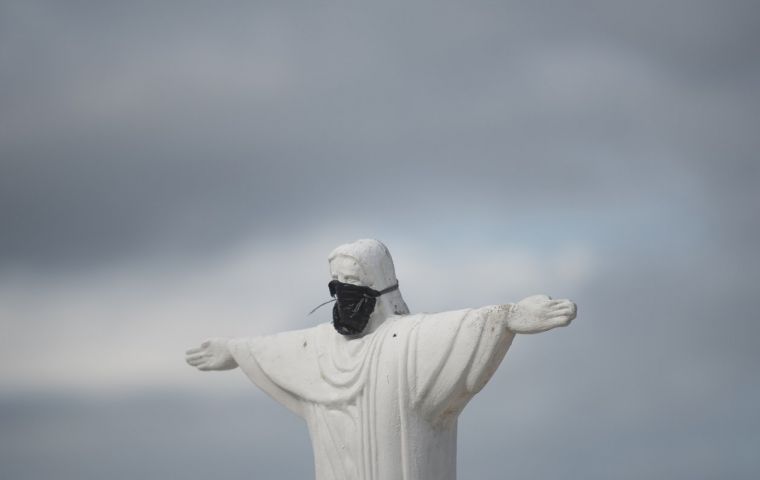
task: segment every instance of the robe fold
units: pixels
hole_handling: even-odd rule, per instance
[[[374,331],[359,338],[347,338],[337,333],[329,322],[307,329],[282,333],[270,336],[230,340],[229,347],[236,361],[251,380],[274,399],[305,419],[311,436],[317,480],[453,480],[456,476],[456,441],[457,417],[467,403],[489,380],[505,355],[514,336],[506,327],[506,305],[431,314],[420,314],[389,317]]]

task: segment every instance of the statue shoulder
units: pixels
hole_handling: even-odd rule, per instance
[[[421,315],[420,321],[426,324],[431,323],[435,323],[439,324],[444,323],[455,323],[460,321],[473,311],[475,309],[469,308],[464,309],[439,312],[418,314]]]
[[[412,314],[396,315],[389,317],[384,323],[383,328],[389,328],[395,331],[409,331],[418,329],[427,330],[431,329],[438,330],[456,330],[461,322],[473,309],[463,309],[460,310],[430,313],[424,312]]]
[[[303,329],[292,330],[258,336],[232,339],[229,343],[231,351],[234,353],[251,351],[261,353],[274,351],[279,352],[292,349],[306,342],[307,346],[310,340],[316,337],[325,326],[331,327],[329,323]]]

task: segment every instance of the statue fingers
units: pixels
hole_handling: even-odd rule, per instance
[[[566,300],[564,306],[565,304],[564,308],[566,308],[570,310],[572,316],[575,317],[575,316],[577,312],[577,307],[575,303],[569,300]]]
[[[202,347],[196,347],[189,349],[185,352],[186,355],[190,355],[198,353],[202,351],[204,347],[200,346]]]
[[[204,362],[207,362],[211,359],[207,357],[193,357],[186,359],[188,364],[189,363],[193,365],[199,365]]]
[[[206,361],[206,358],[202,357],[188,357],[187,356],[186,361],[189,365],[196,367]]]
[[[191,354],[186,356],[187,360],[193,360],[207,358],[208,354],[201,352],[193,354]]]
[[[568,299],[557,299],[550,302],[550,305],[560,307],[568,307],[574,305],[573,302]]]
[[[575,313],[576,307],[574,303],[568,300],[564,300],[550,307],[550,314],[561,312],[568,312]]]
[[[213,361],[214,357],[214,355],[210,353],[206,352],[202,352],[202,353],[197,354],[190,356],[189,355],[189,360],[193,360],[192,361],[197,363],[204,362],[209,362]]]
[[[575,315],[570,313],[564,313],[566,314],[557,315],[547,318],[546,320],[549,324],[554,325],[568,325],[571,321],[575,319]]]
[[[547,318],[551,318],[559,316],[568,315],[574,315],[575,311],[575,309],[570,307],[560,307],[562,308],[555,309],[549,312],[547,316]]]
[[[569,314],[565,314],[554,316],[549,318],[549,321],[555,326],[564,326],[569,325],[574,318],[575,318],[574,314],[567,313]]]

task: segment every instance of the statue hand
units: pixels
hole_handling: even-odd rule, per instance
[[[568,299],[552,300],[548,295],[533,295],[520,301],[512,307],[508,318],[507,325],[510,330],[516,333],[537,333],[549,330],[556,327],[568,325],[576,316],[576,305]]]
[[[236,368],[238,364],[232,356],[228,348],[228,338],[216,337],[207,340],[202,343],[200,347],[190,349],[186,351],[186,362],[202,371],[215,370],[227,370]]]

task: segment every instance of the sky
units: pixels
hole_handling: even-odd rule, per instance
[[[305,315],[328,297],[327,255],[335,246],[360,238],[377,238],[390,247],[405,300],[413,313],[514,302],[536,292],[576,301],[579,316],[568,328],[517,338],[497,374],[459,418],[458,478],[749,479],[760,475],[760,379],[760,319],[755,308],[760,291],[760,135],[756,134],[760,112],[760,5],[742,0],[425,2],[79,1],[0,0],[0,475],[2,479],[312,478],[309,438],[302,422],[256,389],[239,371],[203,374],[185,365],[183,351],[212,336],[254,336],[329,322],[329,308]]]

